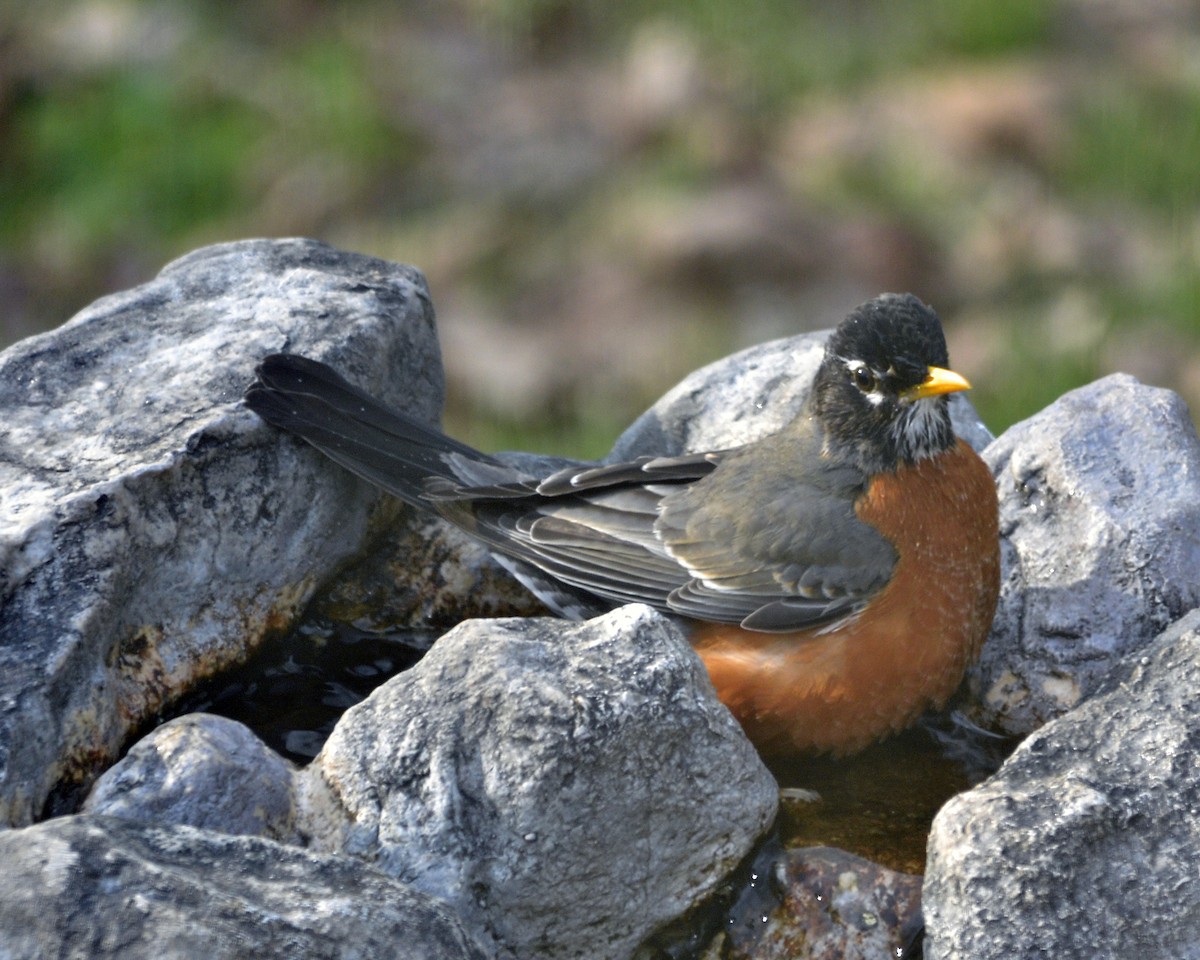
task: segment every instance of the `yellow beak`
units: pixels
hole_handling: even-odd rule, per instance
[[[937,367],[929,367],[926,379],[919,384],[901,393],[901,398],[911,402],[928,397],[971,389],[971,384],[962,376],[950,370]]]

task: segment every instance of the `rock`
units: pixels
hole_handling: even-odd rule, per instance
[[[797,415],[808,395],[830,330],[793,336],[750,347],[697,370],[670,390],[623,433],[605,460],[615,462],[643,455],[667,455],[723,449],[741,445],[777,432]],[[994,439],[967,398],[960,392],[949,397],[954,431],[980,452]]]
[[[927,927],[926,956],[932,960],[1047,957],[1063,960],[1104,957],[1174,960],[1200,957],[1200,886],[1195,881],[1197,854],[1200,849],[1200,715],[1195,706],[1195,691],[1200,688],[1200,614],[1197,610],[1170,628],[1136,657],[1116,669],[1084,704],[1029,736],[992,780],[950,801],[934,820],[923,901]],[[1179,461],[1166,461],[1163,468],[1179,471]]]
[[[974,720],[1010,733],[1024,734],[1082,701],[1117,662],[1140,650],[1171,622],[1200,604],[1200,443],[1184,402],[1171,391],[1144,386],[1129,376],[1114,375],[1069,393],[1032,418],[1009,429],[984,454],[998,482],[1002,547],[1002,588],[995,620],[980,659],[968,674]]]
[[[53,819],[37,826],[0,832],[0,953],[8,960],[90,960],[97,957],[238,960],[249,957],[297,957],[353,960],[401,955],[439,960],[485,960],[486,956],[445,905],[352,859],[320,855],[265,840],[216,834],[187,827],[161,828],[120,819],[85,815]]]
[[[94,303],[57,331],[25,340],[0,355],[0,636],[0,823],[28,824],[67,783],[88,781],[116,755],[127,735],[189,685],[245,654],[258,638],[289,623],[322,579],[367,541],[377,493],[304,446],[269,428],[238,403],[258,358],[271,351],[298,350],[332,362],[369,390],[425,419],[436,420],[441,404],[442,378],[431,303],[417,270],[300,240],[242,242],[201,249],[169,265],[152,282]]]
[[[318,758],[303,773],[301,826],[315,849],[348,853],[451,904],[499,957],[627,957],[651,932],[704,898],[743,857],[774,816],[777,786],[730,715],[718,702],[703,667],[674,623],[644,606],[632,605],[581,625],[550,619],[471,621],[443,636],[417,666],[387,683],[344,715]]]
[[[266,747],[248,728],[236,721],[208,714],[188,714],[164,724],[136,743],[124,758],[98,779],[83,807],[86,812],[142,820],[157,824],[182,824],[224,833],[257,836],[286,841],[294,838],[293,765]]]
[[[896,872],[835,848],[811,847],[784,851],[770,867],[771,876],[758,876],[755,886],[770,886],[767,892],[752,889],[735,910],[735,915],[722,939],[719,956],[727,960],[788,960],[801,956],[815,960],[867,960],[896,955],[896,950],[919,925],[922,879],[918,876]]]

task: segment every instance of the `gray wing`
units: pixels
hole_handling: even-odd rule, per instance
[[[732,623],[763,632],[790,632],[851,615],[888,580],[896,558],[890,543],[854,515],[854,501],[862,490],[862,475],[850,468],[834,468],[813,459],[805,441],[794,436],[765,449],[665,458],[644,458],[625,464],[565,469],[545,479],[524,499],[497,500],[488,488],[467,488],[434,481],[426,491],[437,510],[496,549],[575,589],[618,603],[638,601],[696,619]]]
[[[666,458],[644,457],[624,464],[572,466],[528,486],[526,496],[513,496],[513,486],[466,486],[435,477],[426,482],[425,498],[433,509],[502,554],[530,566],[577,591],[599,596],[612,603],[643,602],[669,611],[668,597],[690,579],[686,570],[670,556],[655,531],[661,499],[708,475],[717,463],[714,455],[692,455]],[[528,574],[521,577],[558,610],[565,604],[548,596],[537,577]]]
[[[747,457],[746,449],[728,455],[714,474],[698,484],[664,498],[655,530],[670,556],[686,569],[690,578],[667,598],[672,610],[697,619],[740,623],[744,628],[767,632],[788,632],[836,620],[857,612],[889,579],[897,558],[893,547],[882,535],[856,517],[853,505],[865,486],[862,474],[852,467],[839,467],[822,460],[815,439],[791,430],[753,453],[753,464],[738,462]]]

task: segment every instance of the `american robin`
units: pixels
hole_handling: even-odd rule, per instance
[[[299,435],[348,469],[417,507],[435,512],[485,543],[505,566],[556,612],[575,618],[626,602],[643,602],[684,619],[719,695],[763,752],[852,752],[910,724],[928,707],[943,705],[978,652],[992,620],[999,584],[997,496],[990,470],[952,431],[946,394],[970,388],[966,379],[949,370],[944,334],[936,314],[913,295],[884,295],[857,308],[832,332],[806,404],[795,419],[773,436],[733,449],[603,464],[574,464],[545,476],[532,476],[383,406],[324,365],[293,354],[265,357],[245,402],[267,421]]]

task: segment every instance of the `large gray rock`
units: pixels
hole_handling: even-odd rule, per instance
[[[330,361],[373,392],[427,420],[439,416],[442,377],[432,309],[423,279],[417,270],[299,240],[251,241],[201,249],[167,266],[153,282],[97,302],[56,331],[23,341],[0,355],[0,792],[0,823],[26,824],[42,809],[55,785],[87,780],[116,755],[128,733],[189,684],[243,655],[265,632],[287,624],[339,561],[363,548],[377,494],[300,443],[284,439],[238,404],[257,360],[268,351],[299,350]]]
[[[771,822],[777,805],[777,786],[730,715],[717,700],[702,665],[672,621],[636,604],[581,625],[546,619],[469,621],[442,638],[415,668],[393,679],[344,715],[320,756],[302,773],[300,825],[315,849],[347,852],[446,901],[504,957],[628,957],[645,937],[710,894]]]
[[[1069,393],[1037,415],[1009,429],[984,454],[998,481],[1002,546],[1002,590],[992,630],[978,663],[968,674],[976,721],[1014,733],[1026,733],[1084,699],[1115,664],[1135,653],[1174,620],[1200,605],[1200,442],[1184,402],[1173,392],[1145,386],[1127,375],[1114,375]]]
[[[251,957],[357,960],[391,957],[418,957],[424,960],[485,960],[486,956],[448,909],[434,899],[350,859],[320,855],[258,839],[220,835],[186,827],[165,829],[115,818],[75,816],[0,834],[0,955],[7,960],[92,960],[101,956],[131,960],[244,960]]]
[[[1193,612],[1163,634],[1130,663],[1118,668],[1088,701],[1029,737],[993,779],[948,803],[936,818],[930,839],[924,899],[928,936],[926,955],[933,960],[1006,960],[1014,956],[1090,960],[1099,957],[1135,957],[1141,960],[1195,960],[1200,957],[1200,886],[1196,876],[1200,851],[1200,714],[1195,703],[1200,684],[1200,612]]]
[[[122,760],[104,773],[94,785],[83,807],[83,811],[161,824],[181,824],[226,833],[285,840],[294,839],[295,802],[292,764],[268,748],[251,730],[234,720],[207,714],[187,714],[162,725],[134,745]]]

